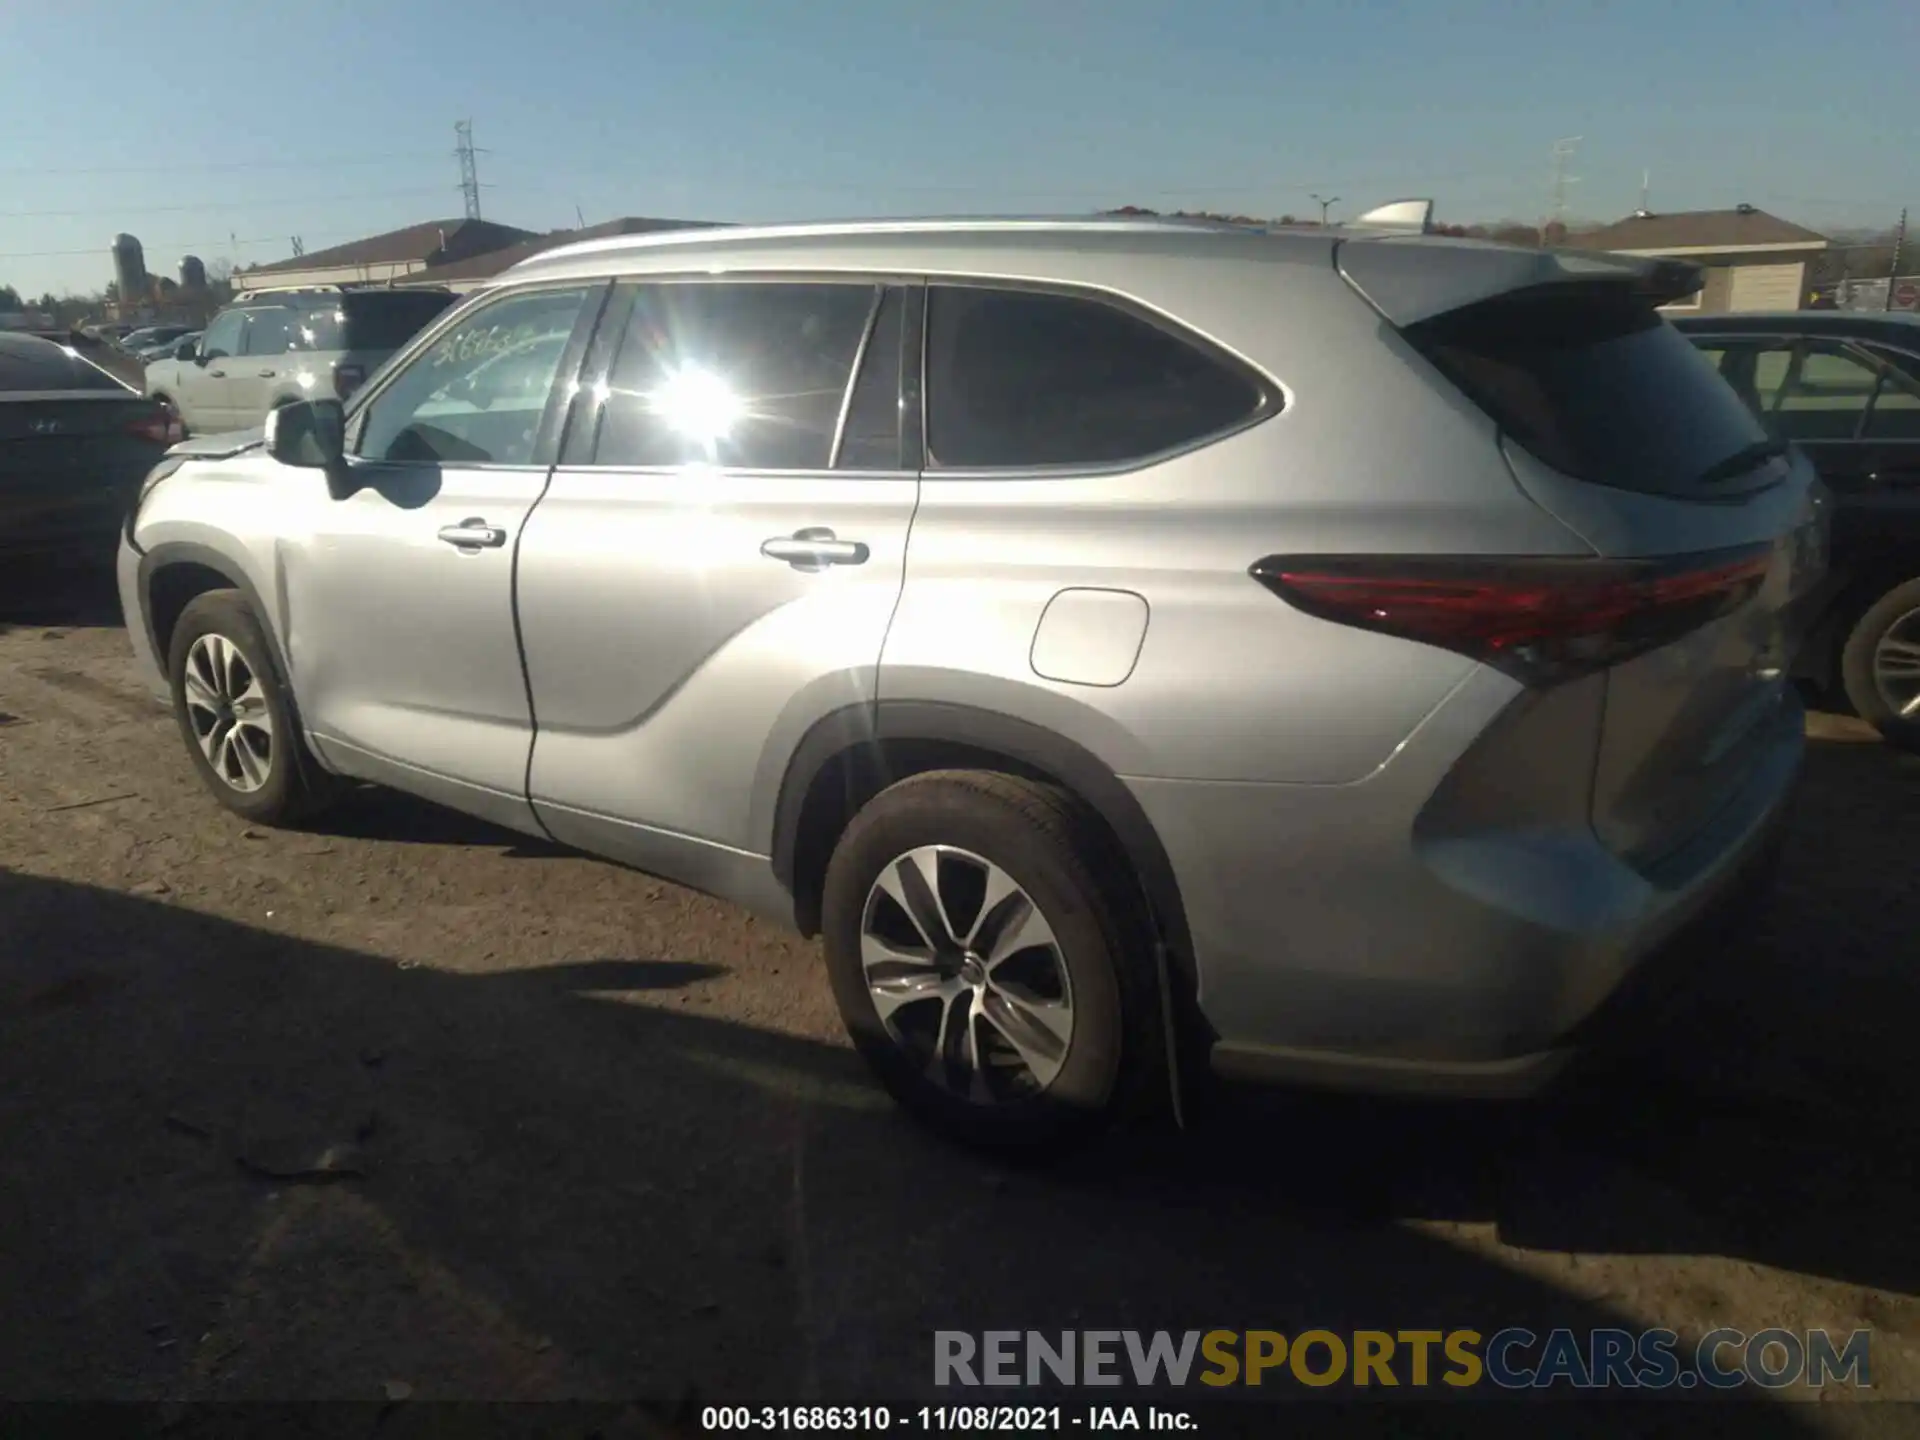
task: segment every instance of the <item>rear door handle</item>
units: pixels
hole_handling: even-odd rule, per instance
[[[263,369],[257,372],[258,378],[272,378],[277,375],[277,371],[273,369]]]
[[[484,548],[499,548],[505,544],[507,533],[503,528],[489,526],[482,518],[475,517],[464,520],[458,524],[445,526],[439,529],[436,537],[444,542],[465,550]]]
[[[212,369],[207,372],[211,377],[218,378],[225,378],[226,372],[220,369]]]
[[[870,557],[869,548],[863,542],[839,540],[831,529],[823,527],[808,527],[797,531],[791,536],[768,538],[760,548],[762,555],[789,563],[796,570],[818,572],[831,565],[862,564]]]

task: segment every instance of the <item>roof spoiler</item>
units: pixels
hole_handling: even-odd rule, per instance
[[[1390,323],[1401,328],[1506,295],[1530,292],[1537,294],[1622,289],[1655,307],[1699,292],[1704,282],[1702,268],[1686,261],[1567,249],[1535,249],[1488,242],[1435,236],[1410,245],[1400,235],[1375,232],[1347,235],[1336,244],[1335,265],[1343,277]]]
[[[1397,200],[1374,208],[1357,217],[1350,228],[1404,231],[1411,233],[1432,233],[1433,225],[1434,202],[1431,198]]]

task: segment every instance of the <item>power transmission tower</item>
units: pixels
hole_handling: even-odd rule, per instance
[[[472,138],[472,125],[470,119],[456,122],[457,149],[456,154],[459,161],[466,219],[481,219],[480,186],[477,173],[476,152]]]
[[[298,235],[291,237],[291,249],[294,257],[303,257],[306,253],[303,239]]]
[[[1557,224],[1563,227],[1566,208],[1566,193],[1569,186],[1578,182],[1578,177],[1569,175],[1566,168],[1583,137],[1567,137],[1555,142],[1552,149],[1553,162],[1550,210],[1548,218],[1541,226],[1541,244],[1545,244],[1550,226]]]
[[[1895,235],[1887,285],[1887,294],[1884,310],[1893,311],[1896,293],[1899,287],[1899,273],[1902,262],[1908,223],[1908,210],[1903,206]]]

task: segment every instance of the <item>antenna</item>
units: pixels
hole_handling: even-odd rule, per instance
[[[477,173],[476,152],[472,138],[472,123],[470,119],[456,122],[457,149],[455,153],[459,161],[466,219],[481,219],[480,186]]]

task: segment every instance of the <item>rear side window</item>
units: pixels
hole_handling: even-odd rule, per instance
[[[130,387],[57,343],[26,335],[0,335],[0,392],[67,391],[128,391]]]
[[[245,354],[252,356],[274,356],[287,352],[293,345],[293,313],[284,308],[272,307],[251,311],[245,338]]]
[[[395,351],[404,345],[454,303],[452,294],[428,291],[381,291],[343,294],[337,306],[324,307],[314,315],[316,334],[329,343],[314,343],[306,348],[322,351],[341,350]]]
[[[1478,304],[1408,328],[1406,338],[1512,439],[1549,466],[1579,479],[1648,494],[1684,494],[1715,465],[1766,440],[1765,431],[1707,357],[1651,307],[1626,295],[1532,295],[1521,293]]]
[[[857,355],[879,292],[871,283],[687,283],[640,285],[608,383],[594,458],[599,465],[662,467],[702,464],[745,469],[826,470]]]
[[[1138,461],[1187,445],[1256,417],[1267,403],[1262,388],[1241,367],[1206,346],[1111,303],[1087,297],[975,287],[937,286],[929,290],[927,324],[927,460],[933,468],[1085,467]]]

